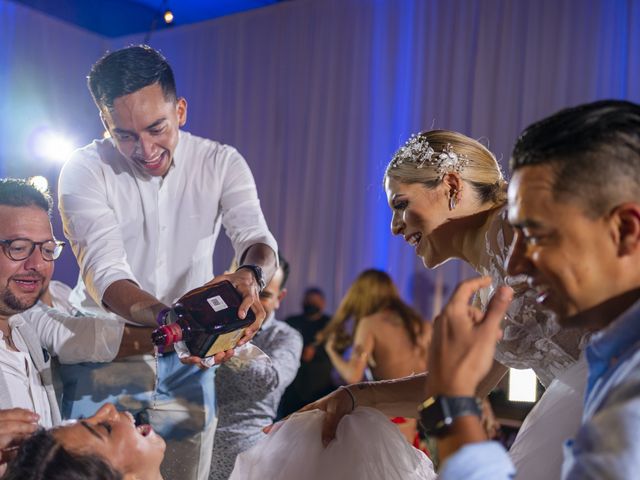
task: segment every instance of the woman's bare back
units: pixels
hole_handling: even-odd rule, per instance
[[[385,310],[360,320],[359,328],[367,328],[373,337],[374,343],[373,351],[368,360],[373,376],[377,380],[400,378],[416,373],[424,372],[427,367],[427,348],[431,331],[431,325],[427,322],[423,323],[422,328],[417,333],[417,345],[413,344],[400,316],[395,311]]]

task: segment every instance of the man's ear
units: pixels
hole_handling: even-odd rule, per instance
[[[287,293],[288,293],[286,288],[283,288],[278,295],[278,301],[280,302],[286,297]]]
[[[619,205],[615,208],[613,212],[616,223],[618,242],[618,254],[621,256],[632,255],[640,252],[640,204],[630,202]]]
[[[183,97],[177,98],[176,106],[177,110],[179,127],[183,127],[186,123],[187,119],[187,100]]]

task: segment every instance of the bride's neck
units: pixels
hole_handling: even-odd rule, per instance
[[[486,235],[495,217],[500,212],[502,205],[498,206],[492,206],[472,214],[450,220],[446,226],[447,234],[441,236],[444,242],[449,245],[450,253],[449,258],[458,258],[468,263],[478,272],[485,251]]]

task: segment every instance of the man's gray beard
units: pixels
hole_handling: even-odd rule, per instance
[[[30,303],[22,301],[15,296],[10,290],[9,288],[5,288],[0,294],[0,314],[7,316],[17,314],[25,311],[34,306],[44,294],[47,287],[43,287],[34,301]]]

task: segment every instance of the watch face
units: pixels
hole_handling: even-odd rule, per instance
[[[429,397],[421,406],[419,410],[420,416],[420,423],[427,434],[435,435],[444,428],[446,428],[445,417],[439,397]]]

